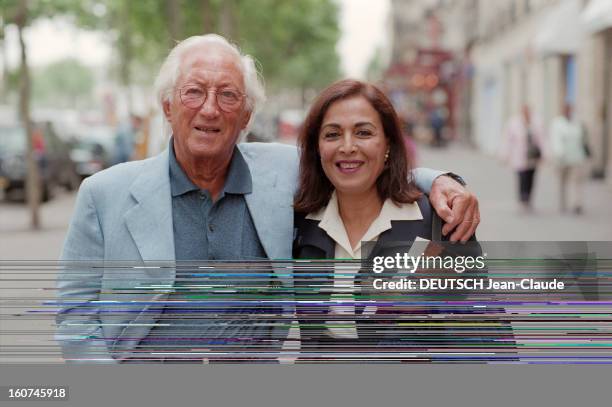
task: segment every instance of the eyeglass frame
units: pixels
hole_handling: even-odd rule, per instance
[[[182,105],[189,109],[196,110],[201,109],[208,99],[209,92],[213,92],[215,95],[215,101],[218,108],[225,113],[229,113],[236,112],[243,103],[246,98],[247,94],[236,89],[229,87],[208,87],[210,88],[195,85],[193,84],[188,84],[176,89],[176,93],[177,92]],[[183,99],[183,90],[188,87],[198,87],[205,92],[202,98],[201,103],[197,106],[191,107],[186,104]],[[223,105],[219,103],[218,95],[218,91],[228,89],[232,91],[237,93],[239,97],[239,103],[233,108],[228,109],[221,106]]]

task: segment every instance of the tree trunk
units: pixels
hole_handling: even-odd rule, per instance
[[[308,106],[307,93],[307,85],[306,83],[302,83],[301,87],[300,85],[301,106],[302,110],[306,110],[307,106]]]
[[[224,36],[229,40],[234,42],[237,41],[237,11],[236,7],[235,0],[225,0],[222,2],[222,6],[220,18],[220,33]]]
[[[169,43],[170,49],[176,45],[176,41],[182,40],[183,34],[182,35],[183,17],[181,7],[181,0],[168,0],[166,4],[167,9],[167,15],[170,38],[169,39]]]
[[[131,83],[131,70],[130,72],[133,57],[132,40],[132,35],[130,27],[130,1],[126,1],[121,4],[119,19],[120,17],[119,30],[119,36],[118,47],[120,58],[119,64],[120,78],[121,83],[123,86],[126,98],[129,113],[133,113],[133,100],[130,87]]]
[[[5,22],[4,9],[0,13],[0,60],[4,62],[1,64],[0,79],[0,103],[6,103],[7,99],[8,88],[7,73],[8,72],[6,66],[7,56],[5,40]]]
[[[202,29],[202,33],[205,34],[210,33],[214,31],[214,23],[213,8],[210,0],[201,0]]]
[[[26,51],[26,45],[24,40],[23,33],[27,23],[28,9],[28,0],[20,0],[19,7],[15,21],[17,26],[21,53],[19,105],[20,115],[26,133],[27,141],[27,166],[26,195],[29,208],[31,215],[31,227],[34,229],[40,229],[40,218],[39,213],[41,192],[40,188],[41,184],[39,171],[34,149],[33,134],[33,126],[30,117],[30,83],[29,70]]]

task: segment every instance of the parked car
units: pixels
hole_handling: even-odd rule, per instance
[[[114,150],[114,139],[115,133],[113,127],[101,126],[94,126],[81,129],[77,135],[70,154],[72,160],[75,162],[77,174],[83,179],[91,175],[112,165],[113,154]]]
[[[74,162],[70,159],[70,149],[67,143],[58,137],[50,122],[34,123],[33,146],[41,180],[42,202],[51,199],[57,186],[62,186],[69,190],[77,189],[79,181]],[[26,153],[27,149],[27,141],[25,129],[20,126],[2,126],[0,128],[0,187],[5,190],[5,195],[9,197],[16,191],[21,191],[24,198],[27,169]]]

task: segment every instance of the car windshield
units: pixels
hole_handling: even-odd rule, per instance
[[[7,152],[10,153],[20,153],[26,151],[26,138],[25,133],[22,128],[18,127],[0,127],[0,152],[3,153]]]

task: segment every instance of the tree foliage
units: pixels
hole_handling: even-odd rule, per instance
[[[189,36],[212,32],[220,33],[239,45],[242,50],[254,56],[260,63],[268,85],[278,87],[318,88],[337,78],[339,74],[339,59],[335,48],[340,35],[338,24],[338,12],[336,4],[330,0],[301,0],[297,2],[288,0],[143,0],[135,1],[113,0],[84,0],[78,6],[78,22],[87,27],[108,30],[112,34],[119,57],[119,65],[125,64],[119,71],[125,84],[142,78],[149,81],[168,51],[176,42]],[[94,10],[106,9],[104,15],[95,18]]]
[[[271,86],[297,86],[303,88],[320,88],[339,76],[339,58],[336,52],[336,47],[340,34],[338,26],[338,11],[336,5],[330,1],[320,0],[307,0],[296,2],[280,0],[264,0],[257,2],[245,1],[241,10],[241,19],[239,43],[245,51],[251,53],[261,62],[265,76]]]
[[[61,15],[70,18],[75,24],[84,28],[108,32],[117,57],[113,60],[112,71],[123,85],[138,84],[144,85],[151,82],[164,57],[176,42],[189,36],[210,32],[218,32],[239,45],[243,51],[252,55],[259,61],[268,87],[273,89],[284,88],[319,89],[339,77],[339,58],[336,51],[336,45],[340,36],[337,4],[331,0],[149,0],[128,1],[123,0],[29,0],[30,18],[51,17]],[[9,9],[20,0],[0,0],[3,9]]]
[[[93,74],[90,69],[74,58],[67,58],[50,64],[41,69],[34,71],[33,78],[33,95],[35,100],[40,103],[52,103],[58,106],[64,105],[69,107],[76,106],[84,102],[88,102],[94,85],[94,79]]]

